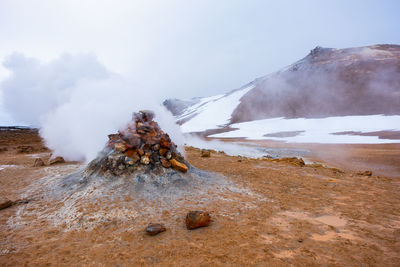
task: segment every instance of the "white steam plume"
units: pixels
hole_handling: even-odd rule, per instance
[[[69,160],[92,160],[106,143],[108,134],[113,133],[122,128],[131,120],[133,112],[143,109],[149,109],[154,111],[161,128],[170,135],[173,141],[180,147],[183,143],[183,137],[171,114],[162,106],[158,103],[151,92],[139,88],[120,76],[110,72],[92,55],[72,55],[66,54],[44,65],[35,59],[28,58],[21,54],[13,54],[4,62],[4,66],[12,72],[11,76],[1,83],[6,109],[18,120],[40,128],[40,133],[49,148],[53,150],[54,155],[60,155]]]

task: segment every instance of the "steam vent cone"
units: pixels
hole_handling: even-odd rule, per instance
[[[155,176],[169,173],[179,173],[183,174],[189,171],[190,165],[185,160],[183,156],[178,152],[176,144],[172,142],[168,134],[162,131],[158,124],[153,120],[154,112],[145,110],[133,114],[132,120],[125,129],[115,134],[110,134],[108,142],[106,146],[96,159],[89,163],[84,175],[87,177],[95,175],[100,175],[108,178],[125,177],[131,177],[139,179],[149,179],[149,173]],[[147,174],[141,177],[138,178],[138,174]]]

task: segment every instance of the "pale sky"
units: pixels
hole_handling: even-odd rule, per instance
[[[306,0],[300,1],[212,0],[139,0],[135,1],[107,0],[0,0],[0,61],[15,51],[48,62],[63,53],[92,53],[110,70],[128,77],[144,87],[157,91],[159,99],[215,95],[240,87],[256,78],[278,70],[302,58],[313,48],[318,45],[326,47],[341,48],[387,43],[400,44],[400,1],[370,0]],[[0,80],[9,75],[5,68],[0,67]]]

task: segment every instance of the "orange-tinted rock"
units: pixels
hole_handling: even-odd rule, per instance
[[[132,149],[128,149],[125,153],[125,155],[129,157],[133,157],[134,153],[136,153],[136,151]]]
[[[160,138],[160,145],[161,147],[169,149],[171,145],[170,141],[165,137],[164,136]]]
[[[187,229],[191,230],[196,228],[209,226],[211,219],[209,213],[202,211],[191,211],[187,214],[186,219],[186,225]]]
[[[172,159],[168,161],[171,163],[172,168],[178,170],[182,172],[187,172],[188,168],[185,164],[180,162],[175,159]]]
[[[162,157],[163,156],[168,152],[168,149],[165,148],[161,148],[160,150],[159,148],[159,153]]]

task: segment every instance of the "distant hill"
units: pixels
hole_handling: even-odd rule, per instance
[[[355,48],[339,49],[316,47],[304,58],[281,70],[257,79],[239,89],[234,90],[227,94],[204,98],[196,98],[189,100],[167,100],[163,103],[172,112],[187,131],[202,131],[221,128],[233,123],[278,117],[295,118],[317,118],[333,116],[354,115],[369,115],[378,114],[393,115],[400,114],[400,45],[375,45]]]

